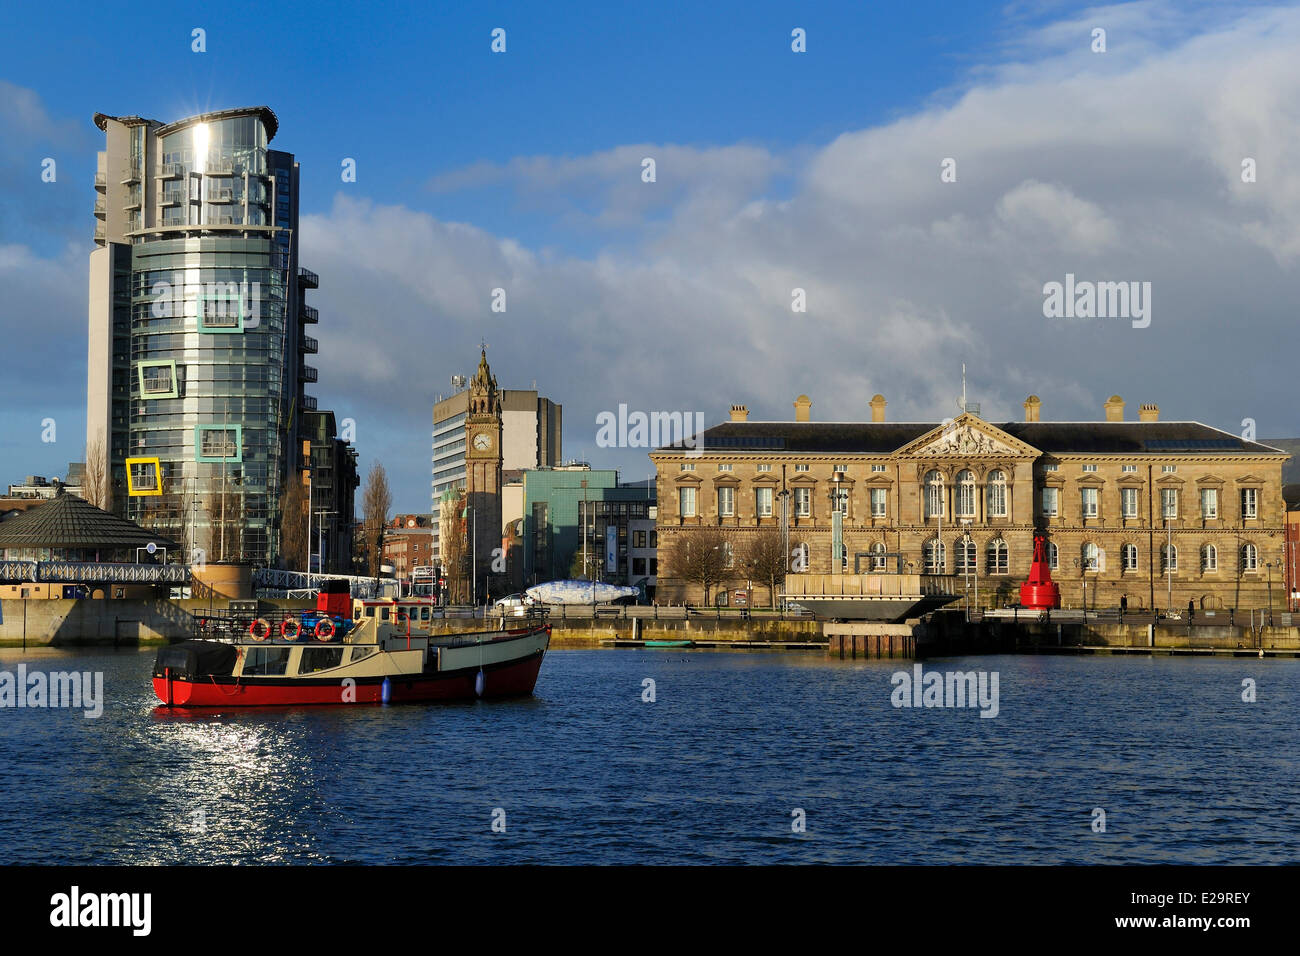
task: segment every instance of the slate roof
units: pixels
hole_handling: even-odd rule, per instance
[[[64,549],[91,548],[107,550],[147,546],[150,542],[171,549],[179,547],[175,542],[92,505],[76,495],[63,493],[0,524],[0,548],[41,548]]]
[[[992,422],[986,423],[1048,454],[1224,454],[1279,455],[1287,452],[1195,422]],[[703,448],[705,452],[753,452],[889,454],[942,425],[937,423],[725,422],[705,430]],[[657,449],[661,451],[680,451],[684,447],[680,442]]]

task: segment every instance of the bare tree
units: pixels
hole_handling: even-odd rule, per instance
[[[85,451],[85,464],[82,483],[82,492],[85,500],[96,507],[106,510],[111,510],[111,488],[109,478],[108,454],[102,430],[97,432],[95,438],[87,443]]]
[[[369,575],[377,577],[382,559],[380,536],[388,520],[388,515],[392,502],[392,498],[384,467],[380,462],[376,461],[369,471],[363,493],[363,521],[370,551]]]
[[[703,603],[708,604],[713,588],[734,576],[730,536],[715,528],[703,527],[676,533],[668,552],[669,577],[676,577],[701,586],[703,590]]]
[[[467,546],[465,522],[463,515],[466,506],[464,490],[446,494],[440,498],[439,523],[439,536],[440,558],[447,580],[448,599],[450,603],[467,603],[469,599],[469,550]]]
[[[244,559],[244,498],[241,492],[231,489],[211,493],[208,497],[207,510],[210,528],[209,561],[215,551],[217,561],[233,560],[240,561]]]
[[[300,568],[310,571],[307,565],[308,527],[307,516],[307,503],[300,474],[296,471],[291,471],[280,499],[280,556],[285,566],[290,569]]]
[[[747,539],[740,560],[753,578],[765,582],[769,589],[770,607],[775,608],[777,584],[785,580],[787,561],[783,546],[781,531],[776,528],[763,528]]]

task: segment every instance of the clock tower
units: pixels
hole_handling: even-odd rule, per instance
[[[492,570],[494,550],[502,548],[502,508],[501,504],[502,452],[501,446],[502,420],[501,396],[488,364],[484,346],[478,368],[470,384],[468,414],[466,420],[466,501],[473,517],[467,524],[467,531],[473,535],[468,549],[477,563],[478,596],[480,600],[488,593],[485,585]]]

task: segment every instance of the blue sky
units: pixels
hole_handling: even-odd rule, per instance
[[[0,447],[12,482],[29,473],[57,474],[79,455],[84,425],[85,262],[91,243],[96,111],[172,120],[206,110],[265,103],[280,117],[275,146],[295,153],[302,166],[303,263],[322,274],[319,401],[356,420],[363,462],[385,461],[402,511],[427,508],[428,408],[454,372],[471,371],[483,337],[503,386],[537,385],[565,407],[565,453],[645,477],[645,450],[595,448],[595,415],[625,402],[635,409],[703,409],[710,423],[744,400],[763,418],[789,417],[794,394],[812,394],[815,418],[861,419],[870,394],[885,392],[894,419],[947,415],[963,360],[989,418],[1016,418],[1029,391],[1043,396],[1045,418],[1094,418],[1111,392],[1234,431],[1251,416],[1263,435],[1300,434],[1283,344],[1294,341],[1291,305],[1300,240],[1300,172],[1293,161],[1298,26],[1295,7],[1145,1],[1093,7],[1055,3],[385,4],[219,4],[195,12],[160,3],[10,7],[0,49],[0,309],[8,340],[30,359],[6,375],[0,410]],[[1113,324],[1050,326],[1041,314],[1041,284],[1065,275],[1153,281],[1159,310],[1147,335]],[[1262,175],[1253,191],[1232,180],[1240,156],[1260,154]],[[505,318],[485,309],[492,287],[506,286],[513,305]],[[937,163],[958,157],[959,183],[940,189]],[[809,315],[790,316],[790,288],[808,289]],[[34,441],[45,416],[60,422],[55,446]],[[658,183],[640,183],[640,157],[657,157]],[[38,181],[44,156],[59,160],[58,184]],[[1105,55],[1089,50],[1094,26],[1109,31]],[[357,160],[358,182],[340,182],[341,158]],[[807,30],[807,54],[789,50],[793,27]],[[191,53],[191,28],[206,29],[207,53]],[[506,29],[507,53],[489,51],[493,27]]]

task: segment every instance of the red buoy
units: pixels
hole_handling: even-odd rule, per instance
[[[1058,608],[1060,604],[1060,588],[1051,578],[1050,567],[1047,557],[1045,536],[1035,534],[1033,560],[1028,580],[1020,587],[1020,604],[1026,608],[1040,610]]]

